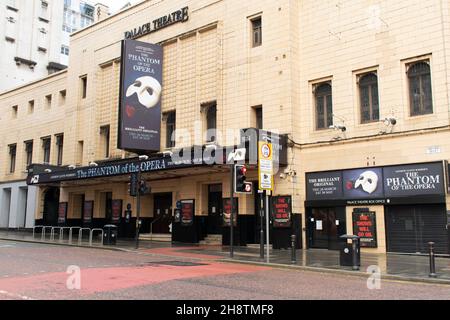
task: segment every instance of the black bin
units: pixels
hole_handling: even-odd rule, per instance
[[[104,233],[103,244],[106,245],[116,245],[117,243],[118,230],[117,226],[113,225],[105,225],[103,229],[104,229]]]
[[[358,236],[350,235],[344,235],[340,237],[340,238],[346,241],[342,243],[340,250],[340,266],[344,266],[356,268],[361,266],[360,239]],[[351,240],[352,243],[350,244],[347,243],[347,240]]]

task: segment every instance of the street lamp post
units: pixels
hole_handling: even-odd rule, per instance
[[[141,172],[142,174],[141,167],[141,161],[147,161],[149,157],[144,155],[143,156],[139,156],[138,175],[137,196],[136,194],[137,200],[136,228],[136,232],[135,239],[136,249],[140,248],[139,247],[139,243],[140,223],[141,199],[140,200],[141,195]]]

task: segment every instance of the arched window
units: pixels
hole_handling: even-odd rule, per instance
[[[333,121],[332,98],[332,87],[330,83],[323,83],[316,86],[314,94],[315,94],[316,112],[316,129],[326,129],[333,125]]]
[[[379,120],[379,107],[378,84],[378,78],[376,73],[371,72],[360,77],[359,82],[360,109],[361,111],[361,123],[373,122]]]
[[[413,64],[408,67],[407,75],[409,84],[410,106],[410,110],[411,116],[429,114],[433,113],[432,92],[430,67],[429,63],[425,61],[421,61]]]

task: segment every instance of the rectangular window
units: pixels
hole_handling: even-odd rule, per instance
[[[251,20],[252,36],[252,47],[258,47],[262,45],[262,17],[258,17]]]
[[[29,101],[28,106],[28,113],[31,114],[34,112],[34,100],[30,100],[32,101]]]
[[[27,141],[23,144],[25,144],[26,164],[26,168],[27,167],[31,165],[33,160],[32,161],[33,155],[33,141],[31,140],[29,141]]]
[[[77,152],[77,159],[76,164],[79,166],[81,166],[83,162],[84,145],[84,141],[78,141]]]
[[[66,102],[66,90],[63,90],[59,92],[59,104],[60,106],[64,106]]]
[[[57,154],[57,164],[58,166],[62,166],[63,162],[63,153],[64,135],[62,134],[60,134],[55,136],[56,140]]]
[[[12,109],[12,119],[16,119],[18,115],[18,106],[16,105],[17,106],[13,106]]]
[[[46,109],[50,109],[51,108],[52,100],[52,95],[50,95],[52,94],[48,95],[45,97]]]
[[[10,166],[9,171],[10,173],[14,173],[15,172],[16,158],[17,145],[15,144],[13,144],[8,146],[9,150],[10,160]]]
[[[81,98],[84,99],[86,98],[87,94],[87,76],[83,76],[80,78],[81,84]]]
[[[49,164],[50,162],[50,158],[51,142],[51,138],[49,137],[41,138],[42,142],[43,160],[44,164]]]
[[[204,106],[204,108],[206,112],[206,127],[207,131],[206,142],[210,143],[212,142],[216,142],[217,138],[216,136],[217,134],[217,106],[216,102],[215,102],[208,105]]]
[[[262,106],[256,106],[258,107],[253,107],[254,117],[254,122],[256,129],[263,129],[263,110]]]
[[[100,127],[101,144],[103,149],[103,155],[105,158],[109,158],[110,154],[110,125],[108,125]]]
[[[174,148],[175,146],[175,136],[174,136],[176,128],[176,112],[174,111],[166,114],[166,148]]]

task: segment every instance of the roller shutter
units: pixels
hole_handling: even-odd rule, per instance
[[[418,205],[414,206],[392,206],[386,207],[386,222],[387,252],[408,253],[429,253],[429,247],[428,242],[435,242],[436,253],[445,254],[449,253],[448,241],[449,236],[446,227],[447,222],[446,209],[445,205]]]

